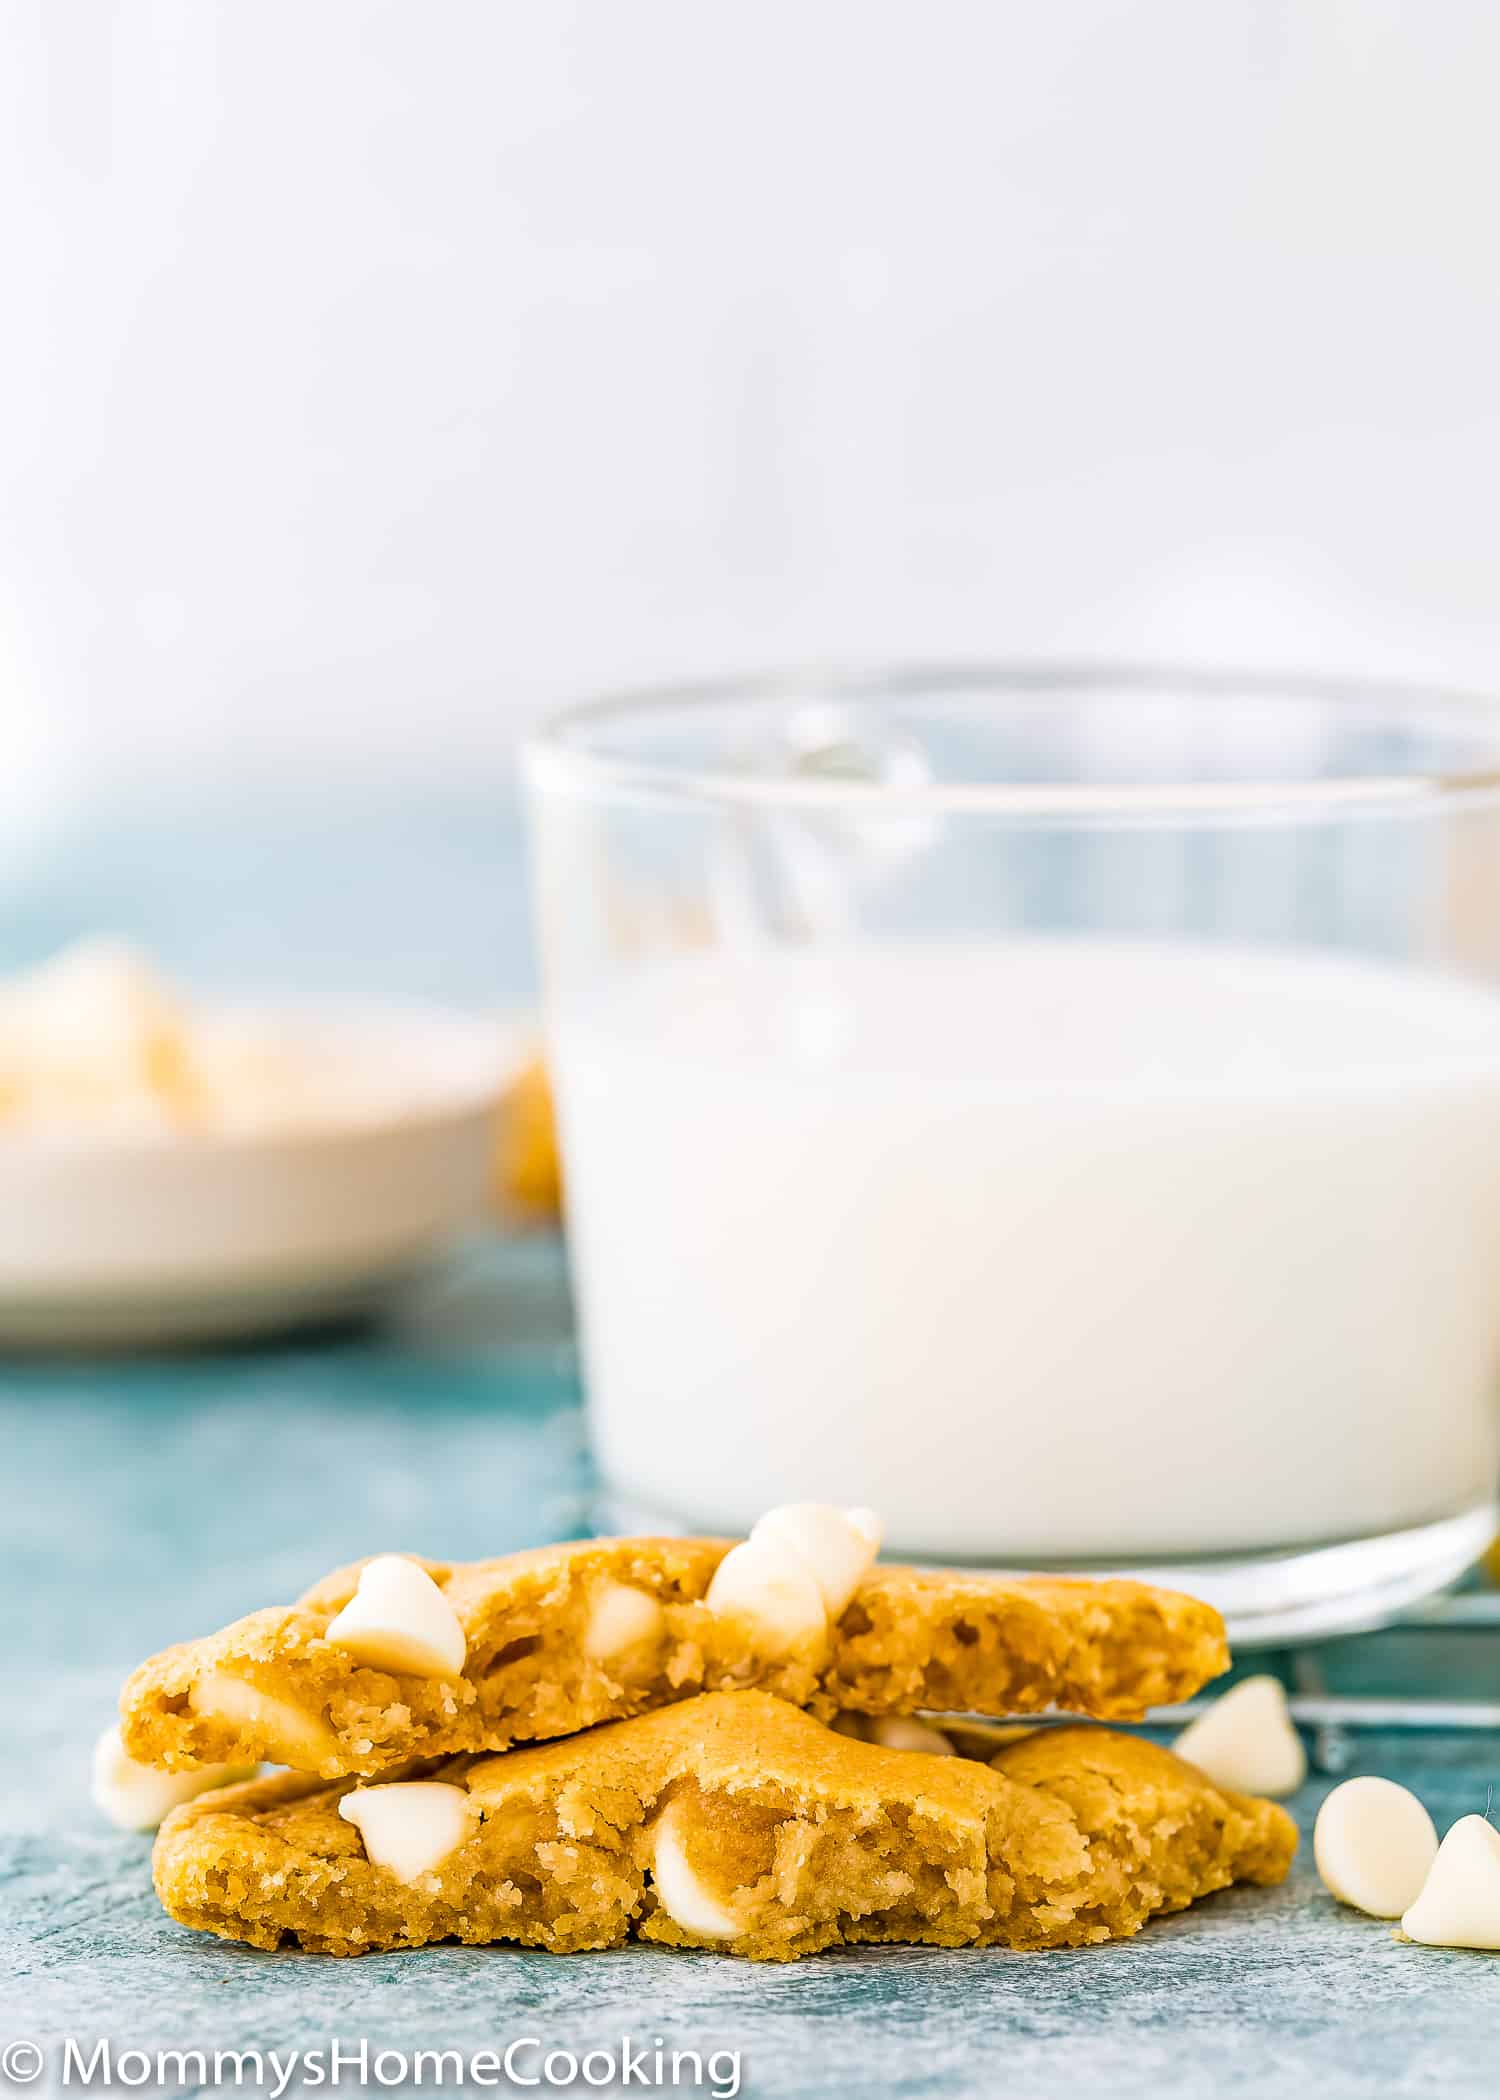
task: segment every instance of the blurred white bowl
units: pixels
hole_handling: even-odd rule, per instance
[[[347,1066],[360,1097],[350,1112],[226,1132],[0,1130],[0,1346],[111,1347],[239,1338],[364,1311],[486,1209],[501,1099],[526,1053],[524,1033],[493,1023],[433,1011],[277,1019],[276,1028],[329,1068]]]

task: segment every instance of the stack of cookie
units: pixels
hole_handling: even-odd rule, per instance
[[[581,1541],[463,1566],[385,1555],[330,1575],[293,1606],[259,1611],[215,1635],[168,1650],[137,1669],[121,1696],[123,1750],[133,1763],[213,1786],[169,1813],[155,1842],[154,1875],[161,1902],[182,1924],[253,1945],[349,1954],[442,1941],[512,1941],[565,1953],[641,1941],[781,1959],[860,1940],[1043,1948],[1102,1942],[1232,1883],[1282,1880],[1296,1841],[1291,1820],[1273,1803],[1225,1791],[1162,1748],[1090,1725],[1013,1725],[1055,1710],[1109,1721],[1189,1696],[1227,1663],[1218,1615],[1194,1599],[1131,1582],[1012,1579],[874,1564],[879,1531],[870,1513],[801,1504],[770,1513],[744,1542],[648,1538]],[[223,1766],[287,1765],[285,1774],[219,1786]],[[1013,1719],[1008,1728],[916,1718],[952,1713]]]

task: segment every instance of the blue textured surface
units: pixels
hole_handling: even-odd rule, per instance
[[[346,1962],[236,1950],[180,1930],[161,1915],[148,1884],[149,1841],[105,1830],[87,1803],[87,1753],[125,1671],[146,1652],[295,1591],[335,1562],[382,1545],[461,1557],[504,1550],[581,1529],[588,1478],[560,1250],[542,1239],[471,1252],[411,1296],[382,1331],[239,1353],[105,1364],[0,1363],[0,1452],[4,1452],[0,1617],[6,1695],[0,1723],[0,2043],[33,2037],[52,2059],[35,2092],[54,2088],[63,2035],[149,2049],[347,2046],[487,2048],[527,2035],[573,2049],[663,2036],[669,2046],[742,2051],[744,2091],[789,2100],[847,2093],[926,2100],[1077,2094],[1493,2095],[1500,2028],[1500,1958],[1400,1946],[1386,1927],[1338,1910],[1319,1890],[1306,1849],[1285,1891],[1232,1893],[1118,1947],[1042,1957],[873,1950],[778,1969],[644,1950],[566,1960],[508,1950],[444,1949]],[[235,919],[236,882],[191,904],[127,842],[83,877],[66,861],[42,872],[6,932],[15,954],[97,922],[100,890],[121,904],[111,918],[206,977],[315,978],[310,957],[348,923],[340,984],[493,999],[525,994],[514,834],[476,800],[428,855],[420,830],[376,824],[324,899],[301,960],[270,937],[261,913]],[[1494,1739],[1363,1739],[1358,1766],[1406,1778],[1443,1823],[1484,1804],[1500,1763]],[[1329,1651],[1329,1677],[1370,1688],[1421,1665],[1453,1692],[1495,1690],[1500,1664],[1492,1637],[1425,1643],[1416,1659],[1397,1636]],[[243,896],[289,893],[330,842],[311,821],[263,861],[242,848]],[[370,893],[402,899],[383,918],[399,937],[377,956],[368,934]],[[1297,1805],[1306,1829],[1327,1782],[1316,1782]],[[422,945],[423,924],[448,927],[450,946]]]

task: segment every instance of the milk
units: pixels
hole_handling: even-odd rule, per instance
[[[1470,1510],[1494,1494],[1500,1459],[1500,998],[1469,981],[1321,953],[1082,940],[735,956],[648,966],[593,1012],[564,1015],[555,1043],[595,1445],[613,1490],[692,1526],[741,1533],[765,1507],[796,1496],[876,1506],[900,1551],[1028,1562],[1215,1553],[1361,1537]]]

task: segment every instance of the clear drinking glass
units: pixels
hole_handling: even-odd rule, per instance
[[[612,1521],[629,1527],[741,1532],[770,1504],[804,1498],[874,1505],[895,1554],[937,1563],[1147,1571],[1218,1601],[1242,1642],[1284,1640],[1373,1622],[1455,1577],[1495,1534],[1500,1418],[1500,707],[1436,692],[1149,671],[980,668],[820,675],[647,693],[570,711],[535,739],[526,757],[534,868],[594,1447]]]

